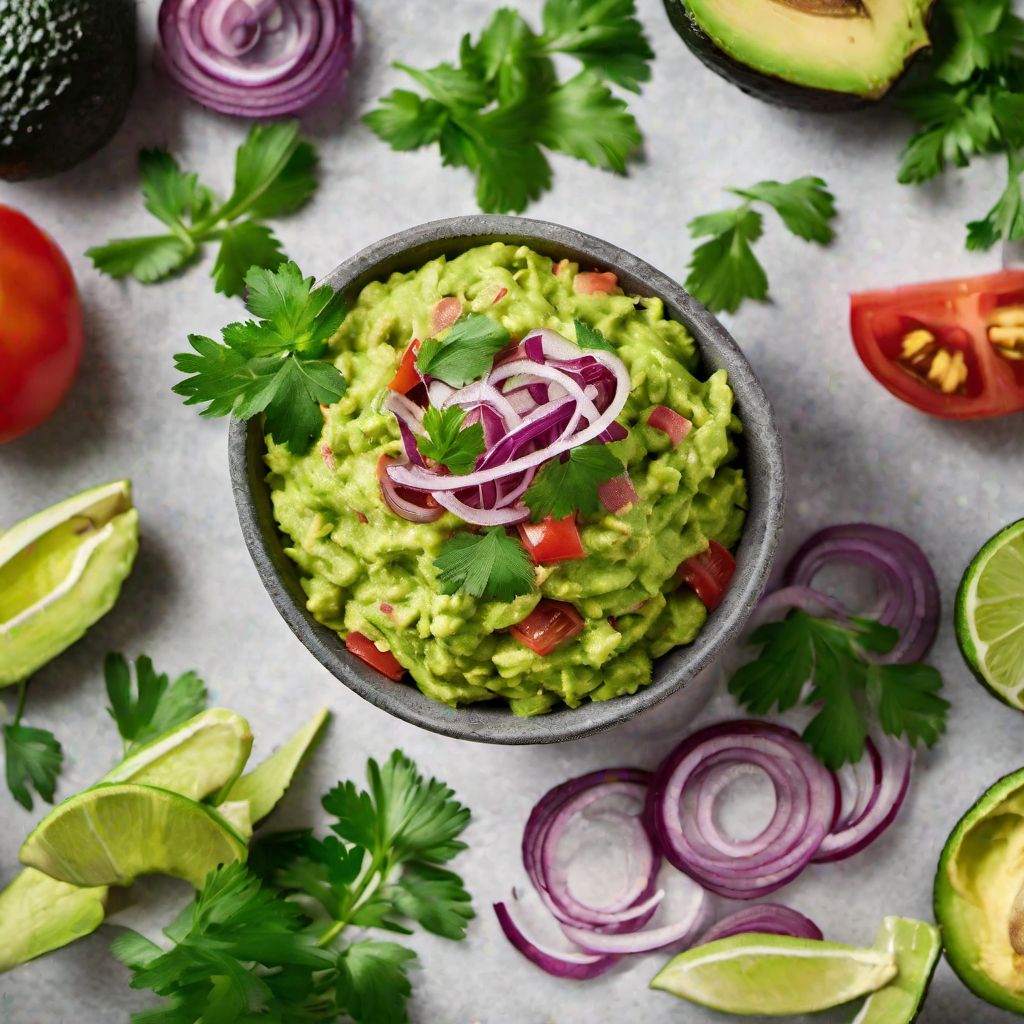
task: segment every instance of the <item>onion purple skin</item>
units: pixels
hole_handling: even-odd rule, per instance
[[[816,924],[804,915],[782,904],[766,903],[743,908],[719,921],[704,933],[693,945],[698,946],[740,934],[752,933],[789,936],[795,938],[822,941],[823,934]]]

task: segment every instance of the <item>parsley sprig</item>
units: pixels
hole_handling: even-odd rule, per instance
[[[22,721],[27,699],[28,682],[24,681],[19,685],[18,701],[13,721],[2,726],[5,754],[5,766],[7,786],[15,800],[28,811],[33,808],[32,788],[45,801],[53,804],[56,783],[63,766],[63,751],[60,743],[51,731],[27,725]]]
[[[611,92],[606,82],[637,93],[649,76],[653,53],[638,22],[633,0],[545,0],[542,31],[536,33],[514,8],[500,8],[475,41],[467,34],[462,41],[458,64],[444,63],[423,71],[398,63],[426,95],[397,88],[364,118],[369,127],[395,150],[411,150],[438,144],[444,165],[467,168],[476,176],[478,206],[487,212],[521,212],[551,186],[551,170],[543,149],[565,153],[607,170],[624,174],[627,160],[640,146],[641,134],[625,103]],[[558,54],[576,58],[583,70],[568,81],[559,81],[553,58]]]
[[[482,377],[491,369],[495,356],[510,343],[510,333],[500,322],[480,313],[464,317],[454,324],[443,339],[429,338],[422,342],[416,357],[416,365],[421,374],[433,376],[455,387],[462,387]]]
[[[735,312],[746,298],[763,302],[768,296],[768,278],[752,247],[763,233],[763,215],[751,205],[759,202],[774,208],[789,231],[800,238],[823,245],[828,244],[835,235],[829,222],[835,217],[834,197],[821,178],[807,176],[786,183],[763,181],[749,187],[726,189],[747,201],[738,206],[696,217],[687,224],[693,238],[709,238],[697,247],[692,255],[685,287],[707,307],[716,312]]]
[[[296,264],[289,262],[272,271],[253,266],[246,276],[248,310],[259,320],[228,324],[222,331],[223,343],[201,335],[188,336],[193,351],[174,356],[176,369],[190,375],[173,387],[174,392],[185,397],[185,405],[208,403],[200,415],[247,419],[264,412],[267,432],[294,453],[304,453],[324,426],[319,405],[336,403],[346,392],[346,380],[333,364],[324,360],[329,340],[340,326],[347,312],[343,299],[328,286],[314,287],[313,278],[304,278]]]
[[[132,277],[145,284],[159,282],[197,259],[208,241],[221,244],[212,271],[216,290],[227,295],[241,295],[250,266],[274,269],[286,259],[276,235],[262,221],[290,214],[303,205],[316,189],[316,153],[311,144],[301,139],[297,122],[254,126],[237,152],[234,185],[231,195],[223,202],[192,173],[184,172],[172,155],[161,149],[143,150],[139,159],[140,183],[146,209],[167,227],[166,233],[115,240],[86,251],[98,270],[115,278]]]
[[[897,631],[867,619],[853,619],[848,623],[815,617],[797,609],[784,620],[763,625],[752,634],[751,643],[762,648],[758,658],[741,667],[729,681],[729,690],[752,714],[765,715],[774,709],[783,712],[803,702],[818,709],[802,736],[823,763],[833,769],[862,758],[870,722],[875,719],[887,734],[904,737],[910,743],[934,744],[944,730],[949,703],[939,695],[943,680],[937,670],[922,664],[878,664],[867,655],[888,653],[899,639]]]
[[[524,496],[524,501],[531,511],[533,519],[537,521],[550,516],[560,520],[577,512],[586,515],[595,515],[600,511],[599,485],[626,472],[624,465],[604,444],[592,443],[572,448],[566,457],[552,459],[542,467]]]
[[[443,544],[441,553],[435,560],[442,592],[446,594],[454,594],[461,590],[480,599],[509,602],[536,589],[536,577],[530,558],[519,541],[507,535],[503,527],[493,527],[480,534],[465,532],[457,534]]]
[[[471,471],[485,447],[483,428],[479,422],[464,427],[466,412],[457,406],[441,409],[431,405],[424,413],[423,422],[424,434],[416,436],[417,446],[423,455],[445,466],[454,474],[465,475]]]
[[[471,817],[444,782],[424,779],[409,758],[396,750],[383,766],[369,760],[366,791],[342,782],[323,798],[323,806],[334,818],[330,835],[318,840],[308,829],[272,835],[254,845],[249,868],[237,864],[214,870],[193,903],[164,933],[172,944],[168,950],[129,930],[115,941],[113,953],[133,971],[132,988],[151,990],[165,999],[163,1006],[134,1015],[133,1020],[165,1024],[262,1019],[309,1024],[350,1020],[360,1024],[405,1024],[411,988],[408,972],[417,955],[401,944],[369,936],[351,939],[350,929],[378,929],[410,935],[412,922],[446,939],[462,939],[474,911],[460,877],[444,866],[466,846],[459,838]]]

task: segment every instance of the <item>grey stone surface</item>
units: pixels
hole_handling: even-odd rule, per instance
[[[134,159],[141,145],[165,144],[223,188],[243,125],[202,112],[174,92],[147,66],[126,127],[103,153],[76,170],[48,181],[0,187],[0,201],[23,209],[53,233],[73,261],[88,312],[89,346],[79,383],[58,416],[33,434],[0,450],[0,522],[11,522],[84,486],[127,474],[134,480],[145,533],[142,553],[117,608],[78,645],[42,672],[33,687],[30,719],[59,732],[70,758],[59,792],[66,796],[98,777],[116,757],[117,743],[104,706],[100,666],[105,651],[146,652],[167,670],[200,669],[218,700],[250,717],[260,757],[316,708],[327,704],[336,714],[329,737],[274,823],[283,827],[317,820],[317,794],[397,745],[452,784],[476,814],[461,864],[480,912],[466,944],[416,938],[422,958],[412,1015],[419,1024],[580,1024],[594,1020],[711,1022],[719,1019],[645,989],[662,958],[649,955],[585,986],[555,981],[531,967],[504,943],[488,906],[522,880],[517,844],[529,808],[549,785],[597,766],[628,762],[651,766],[690,725],[693,698],[664,704],[623,728],[577,743],[547,747],[481,748],[421,732],[374,709],[339,684],[296,641],[267,598],[241,540],[227,477],[225,424],[198,419],[171,394],[172,364],[188,330],[212,334],[240,308],[212,292],[203,267],[157,288],[115,283],[94,274],[81,252],[112,235],[153,230],[136,193]],[[839,866],[813,868],[779,897],[814,917],[829,936],[869,942],[883,913],[929,916],[931,873],[946,833],[983,787],[1023,762],[1024,720],[979,689],[957,655],[949,611],[960,573],[984,538],[1024,512],[1020,417],[961,426],[929,420],[892,399],[863,370],[848,338],[847,295],[850,290],[992,269],[999,255],[970,255],[962,248],[963,224],[992,204],[1003,170],[993,161],[921,190],[895,184],[895,157],[911,126],[896,113],[870,111],[831,118],[772,109],[742,95],[703,68],[673,35],[658,0],[639,4],[658,53],[653,83],[632,103],[646,135],[645,160],[623,181],[568,160],[555,159],[556,188],[528,212],[606,238],[679,278],[688,259],[687,219],[726,202],[720,186],[815,172],[826,178],[840,199],[839,240],[825,253],[785,235],[771,219],[760,251],[772,278],[773,304],[746,308],[728,322],[775,404],[787,449],[790,494],[784,552],[822,524],[865,519],[904,528],[930,553],[942,585],[947,615],[932,660],[943,671],[953,708],[948,737],[919,765],[910,798],[897,826],[869,851]],[[289,253],[318,275],[376,239],[427,219],[473,212],[471,184],[431,153],[393,155],[360,126],[355,115],[401,79],[388,60],[424,62],[452,55],[463,31],[479,27],[494,5],[476,0],[452,0],[443,7],[381,0],[363,5],[364,40],[349,110],[315,125],[327,170],[315,205],[277,226]],[[0,978],[0,1019],[16,1024],[107,1024],[144,1004],[106,950],[113,932],[108,928],[75,946]],[[974,999],[943,965],[922,1019],[927,1024],[993,1024],[1014,1019]],[[14,874],[18,843],[36,818],[2,797],[0,878]],[[185,895],[179,887],[146,883],[139,917],[150,927],[169,919]],[[146,0],[140,10],[148,55],[156,4]]]

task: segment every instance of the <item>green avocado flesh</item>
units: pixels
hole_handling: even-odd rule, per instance
[[[287,551],[300,568],[310,612],[341,635],[357,630],[393,652],[424,693],[453,706],[502,698],[521,716],[631,693],[651,681],[652,659],[695,639],[706,619],[705,607],[674,575],[681,562],[707,548],[709,537],[730,548],[739,540],[747,499],[735,443],[741,430],[724,370],[701,381],[696,345],[682,325],[665,318],[662,300],[614,294],[578,294],[574,286],[579,267],[564,261],[559,265],[526,247],[495,243],[366,286],[333,341],[336,364],[350,381],[347,396],[326,411],[323,435],[308,453],[298,457],[268,440],[269,483],[277,522],[292,542]],[[585,559],[538,567],[539,592],[505,603],[480,601],[466,594],[442,595],[434,565],[443,541],[466,525],[449,513],[431,524],[414,524],[392,514],[382,500],[375,469],[380,455],[402,456],[396,419],[382,407],[387,387],[410,340],[431,336],[431,314],[440,298],[459,296],[464,310],[496,317],[516,339],[537,328],[551,328],[573,341],[576,317],[602,331],[630,372],[633,388],[620,420],[630,437],[610,447],[625,463],[641,500],[627,512],[579,520]],[[586,621],[580,635],[544,657],[515,641],[507,629],[527,616],[542,597],[572,603]],[[659,403],[692,420],[693,428],[678,448],[645,421]]]
[[[1024,769],[1002,778],[968,811],[951,834],[943,850],[935,878],[935,909],[946,949],[947,960],[964,983],[977,995],[996,1006],[1024,1014],[1024,819]]]
[[[927,19],[933,0],[684,0],[693,20],[719,50],[737,63],[757,73],[802,87],[877,99],[899,78],[914,53],[928,46]]]

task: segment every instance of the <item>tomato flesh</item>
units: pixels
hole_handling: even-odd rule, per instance
[[[710,612],[719,606],[734,575],[736,563],[732,554],[717,541],[711,540],[707,549],[703,552],[684,561],[676,572],[681,580],[694,591]]]
[[[650,427],[660,430],[668,436],[674,448],[678,448],[689,432],[692,426],[692,422],[675,411],[665,406],[660,405],[655,407],[649,415],[647,422]]]
[[[574,517],[570,516],[559,520],[548,517],[536,524],[528,523],[520,524],[518,528],[523,544],[535,564],[548,564],[585,558],[585,552]]]
[[[413,339],[405,351],[400,361],[399,366],[392,380],[388,385],[390,390],[403,394],[407,393],[420,383],[421,379],[415,364],[420,345],[419,339]]]
[[[56,244],[22,213],[0,204],[0,445],[22,435],[45,421],[63,401],[79,369],[84,342],[83,320],[77,289],[69,264]]]
[[[347,650],[361,660],[393,681],[400,681],[406,671],[390,651],[380,651],[372,641],[363,634],[356,631],[348,632],[345,642]]]
[[[579,634],[584,629],[584,619],[572,604],[542,599],[530,615],[509,629],[517,641],[542,656],[546,656]]]
[[[989,338],[990,319],[1002,308],[1024,306],[1024,270],[1010,270],[977,277],[947,280],[887,290],[856,294],[851,297],[851,330],[855,346],[866,367],[891,393],[924,413],[944,419],[961,420],[990,418],[1024,410],[1024,360],[1003,354]],[[904,342],[912,332],[927,332],[934,340],[933,352],[945,352],[962,367],[965,379],[945,393],[939,381],[928,379],[930,359],[919,366],[906,358]]]

